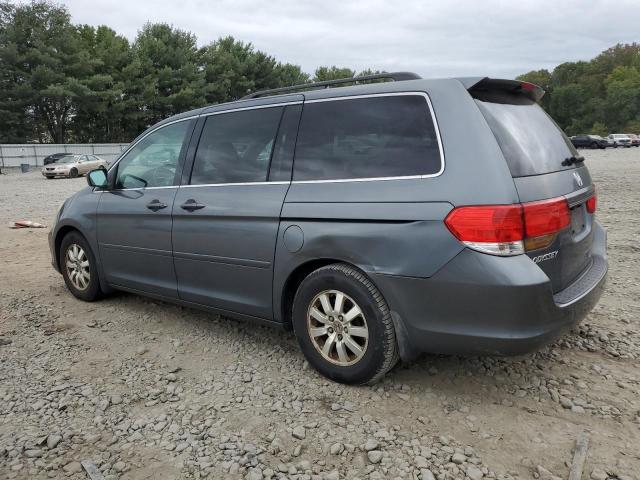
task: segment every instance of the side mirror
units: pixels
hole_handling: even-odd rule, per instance
[[[103,168],[99,168],[93,170],[88,173],[87,177],[87,182],[90,186],[100,188],[105,188],[107,185],[107,171]]]

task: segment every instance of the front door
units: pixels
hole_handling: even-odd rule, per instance
[[[272,283],[274,254],[282,205],[290,182],[291,163],[301,105],[264,107],[227,113],[216,113],[206,117],[193,162],[192,170],[177,193],[173,209],[173,250],[180,299],[222,310],[268,319],[272,319]]]
[[[139,141],[118,163],[110,174],[111,188],[101,193],[98,209],[97,234],[101,259],[108,283],[116,286],[169,297],[177,297],[177,287],[172,255],[171,233],[172,223],[171,215],[186,144],[193,122],[186,120],[157,129]]]

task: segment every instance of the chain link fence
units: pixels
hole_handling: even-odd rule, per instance
[[[120,155],[129,144],[102,143],[104,144],[0,144],[0,168],[9,167],[20,167],[23,163],[33,167],[41,166],[45,157],[55,153],[93,154],[110,162],[111,163],[120,156]]]

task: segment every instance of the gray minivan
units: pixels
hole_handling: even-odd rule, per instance
[[[406,362],[422,352],[469,354],[515,354],[533,350],[583,319],[601,296],[607,272],[606,233],[595,219],[596,193],[589,172],[569,140],[537,103],[544,91],[530,83],[485,78],[423,79],[408,72],[302,85],[256,93],[239,101],[198,109],[163,120],[137,138],[107,172],[97,169],[88,176],[89,186],[65,201],[49,236],[53,262],[74,296],[90,302],[115,289],[217,312],[224,315],[292,328],[309,363],[332,380],[356,384],[376,382],[401,358]],[[392,81],[352,85],[382,78]]]

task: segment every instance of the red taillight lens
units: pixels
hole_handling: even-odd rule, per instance
[[[496,206],[469,206],[456,208],[445,218],[445,223],[449,229],[459,240],[469,242],[508,242],[519,241],[523,239],[522,209],[520,205],[498,205]]]
[[[586,201],[586,206],[587,212],[592,214],[596,212],[597,200],[597,194],[594,192],[593,196]]]
[[[570,225],[570,212],[566,198],[561,197],[554,199],[510,205],[468,206],[458,207],[451,211],[445,220],[445,224],[454,236],[471,248],[487,253],[498,255],[513,255],[522,253],[526,250],[541,248],[550,244],[554,241],[556,233]]]
[[[525,237],[536,237],[554,233],[570,225],[570,213],[567,201],[563,198],[524,203],[523,206],[524,211],[525,233]]]

